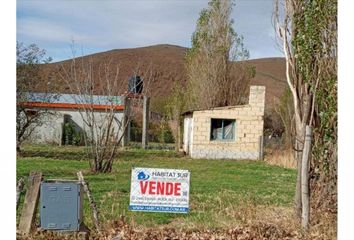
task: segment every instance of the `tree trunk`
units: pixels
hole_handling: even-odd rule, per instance
[[[309,183],[309,163],[311,148],[312,130],[310,126],[306,126],[305,140],[303,152],[302,157],[302,165],[301,186],[302,192],[301,196],[302,200],[302,218],[301,224],[304,229],[307,230],[309,225],[310,208]]]

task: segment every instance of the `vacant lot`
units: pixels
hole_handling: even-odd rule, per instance
[[[106,222],[117,219],[123,214],[130,224],[137,227],[151,227],[163,224],[168,224],[172,226],[191,228],[209,227],[214,228],[231,226],[236,222],[245,221],[243,211],[258,207],[265,209],[270,208],[277,208],[280,212],[290,210],[293,199],[296,175],[295,170],[268,165],[260,161],[204,160],[196,160],[180,156],[172,151],[160,150],[147,150],[131,149],[120,152],[114,164],[112,174],[93,174],[89,172],[89,165],[84,153],[84,149],[79,147],[60,147],[32,145],[24,148],[23,157],[17,158],[17,178],[22,177],[26,179],[30,171],[35,170],[42,171],[45,179],[75,179],[77,170],[83,171],[85,179],[88,181],[99,208],[101,221]],[[190,214],[151,213],[133,212],[128,211],[131,167],[150,167],[184,169],[188,169],[191,173],[190,200]],[[86,225],[92,226],[91,213],[86,200],[84,213]]]

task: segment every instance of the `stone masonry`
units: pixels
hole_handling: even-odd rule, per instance
[[[190,147],[190,154],[192,158],[201,158],[222,159],[226,158],[231,159],[259,159],[260,143],[260,138],[263,134],[263,122],[265,99],[265,86],[250,86],[249,103],[245,105],[215,108],[210,110],[194,111],[192,117],[193,125]],[[211,118],[222,119],[232,119],[236,120],[235,129],[235,140],[210,140],[211,122]]]

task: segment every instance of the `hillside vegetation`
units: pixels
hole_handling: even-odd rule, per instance
[[[136,73],[143,77],[147,82],[149,79],[149,90],[148,95],[153,97],[152,102],[157,99],[161,99],[170,95],[175,82],[180,82],[184,87],[186,84],[186,73],[184,64],[184,60],[187,48],[171,45],[157,45],[153,46],[129,49],[118,49],[100,53],[84,56],[77,61],[92,62],[93,72],[95,75],[103,65],[109,63],[110,65],[109,70],[113,73],[119,67],[119,79],[122,93],[126,91],[128,86],[128,79]],[[280,97],[286,87],[285,76],[285,62],[283,58],[266,58],[262,59],[247,60],[246,63],[255,67],[256,73],[250,84],[255,85],[262,85],[266,86],[266,109],[271,108]],[[59,73],[63,68],[68,70],[70,68],[71,60],[69,60],[48,64],[41,66],[42,84],[37,91],[43,91],[48,82],[55,83],[57,91],[63,93],[69,93],[70,91],[66,83],[62,78]],[[101,83],[97,80],[96,84],[97,86]]]

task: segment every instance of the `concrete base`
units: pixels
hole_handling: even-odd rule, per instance
[[[213,150],[200,150],[194,149],[191,153],[191,157],[194,158],[199,159],[203,158],[210,159],[245,159],[258,160],[259,158],[259,153],[257,152],[237,152],[233,151]]]

